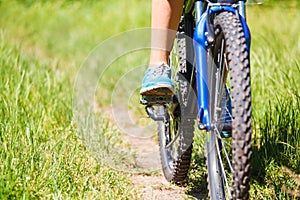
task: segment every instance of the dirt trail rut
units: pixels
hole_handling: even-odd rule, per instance
[[[131,144],[131,148],[137,154],[136,161],[136,166],[141,169],[147,171],[151,171],[155,170],[159,173],[148,175],[142,174],[134,174],[131,178],[131,180],[137,189],[142,192],[143,199],[148,200],[160,200],[173,199],[178,200],[185,199],[186,196],[183,189],[177,186],[173,185],[166,181],[162,173],[160,163],[159,150],[158,146],[153,139],[150,138],[144,139],[127,136],[126,135],[125,140]]]
[[[184,193],[184,189],[180,187],[174,185],[165,180],[161,168],[159,152],[159,147],[152,137],[139,137],[133,136],[126,134],[122,134],[122,140],[123,140],[130,145],[130,149],[134,152],[136,156],[135,161],[135,167],[138,168],[139,173],[133,173],[131,180],[135,187],[142,195],[142,199],[147,200],[168,200],[166,199],[182,200],[187,199],[187,195]],[[112,108],[97,108],[97,111],[102,113],[112,121],[116,124],[116,116],[114,116]],[[128,110],[116,109],[118,110],[117,117],[118,123],[124,125],[128,119]],[[124,126],[128,129],[131,129],[132,124],[129,123]]]

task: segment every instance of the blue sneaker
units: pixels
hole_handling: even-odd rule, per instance
[[[145,73],[144,76],[142,83],[142,87],[139,93],[143,96],[172,96],[175,94],[174,85],[171,80],[171,72],[170,68],[167,64],[163,63],[153,66],[149,67]]]

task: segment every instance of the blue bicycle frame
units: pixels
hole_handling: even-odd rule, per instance
[[[237,4],[215,3],[207,3],[207,9],[203,10],[204,1],[199,0],[195,2],[196,26],[194,32],[194,46],[196,62],[196,75],[198,98],[198,110],[199,112],[198,117],[199,125],[198,123],[200,129],[206,129],[208,132],[211,128],[211,121],[209,113],[209,89],[207,84],[208,82],[207,52],[209,47],[209,30],[208,26],[210,22],[208,21],[214,14],[225,11],[234,13],[234,14],[238,15],[242,25],[246,41],[248,53],[250,50],[250,32],[248,27],[246,23],[245,14],[245,2],[239,0]]]

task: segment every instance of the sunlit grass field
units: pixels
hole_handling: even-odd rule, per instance
[[[128,180],[129,174],[116,171],[97,161],[97,157],[89,151],[80,138],[72,122],[72,103],[73,87],[76,74],[81,64],[90,51],[103,40],[122,31],[147,24],[150,15],[141,18],[142,12],[150,11],[149,3],[138,2],[136,6],[142,9],[121,15],[120,11],[129,10],[134,1],[128,2],[112,2],[107,1],[95,2],[87,1],[83,2],[75,1],[0,1],[0,8],[0,60],[1,64],[0,95],[1,120],[0,127],[0,153],[1,157],[0,168],[0,199],[30,199],[34,198],[65,199],[135,199],[139,197],[137,193]],[[98,132],[106,132],[117,135],[105,120],[98,128]]]
[[[97,161],[96,157],[88,150],[80,138],[72,121],[72,103],[73,87],[79,67],[88,55],[98,44],[114,35],[130,29],[150,27],[150,1],[135,0],[117,1],[73,1],[69,0],[59,1],[33,1],[29,0],[19,1],[1,0],[0,5],[0,113],[0,199],[26,199],[39,198],[64,199],[140,199],[140,194],[133,187],[129,179],[130,174],[116,171]],[[248,6],[247,14],[252,36],[251,66],[254,128],[253,135],[253,177],[251,183],[251,195],[253,199],[288,199],[299,198],[300,150],[300,95],[299,91],[300,81],[300,7],[298,1],[266,1],[266,4]],[[102,94],[109,94],[118,77],[112,77],[139,63],[147,63],[147,52],[140,52],[116,61],[110,78],[104,81]],[[203,160],[196,157],[192,165],[191,182],[187,192],[194,190],[206,190],[206,179],[202,164]],[[118,133],[104,121],[99,127],[99,131],[113,133],[118,139]],[[99,104],[107,107],[110,101],[104,96]],[[116,138],[113,143],[118,143]]]
[[[253,112],[254,122],[253,169],[253,191],[252,195],[257,194],[256,198],[285,199],[299,198],[300,148],[300,60],[300,35],[299,37],[300,24],[298,20],[300,12],[299,2],[293,1],[281,1],[276,4],[272,3],[261,6],[252,7],[248,10],[249,18],[249,25],[252,31],[252,75]],[[288,169],[298,174],[298,176],[285,169]]]

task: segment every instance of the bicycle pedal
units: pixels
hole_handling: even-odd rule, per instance
[[[162,105],[167,104],[171,102],[173,102],[173,96],[167,96],[163,95],[165,96],[155,95],[142,95],[140,99],[140,103],[144,105]]]

